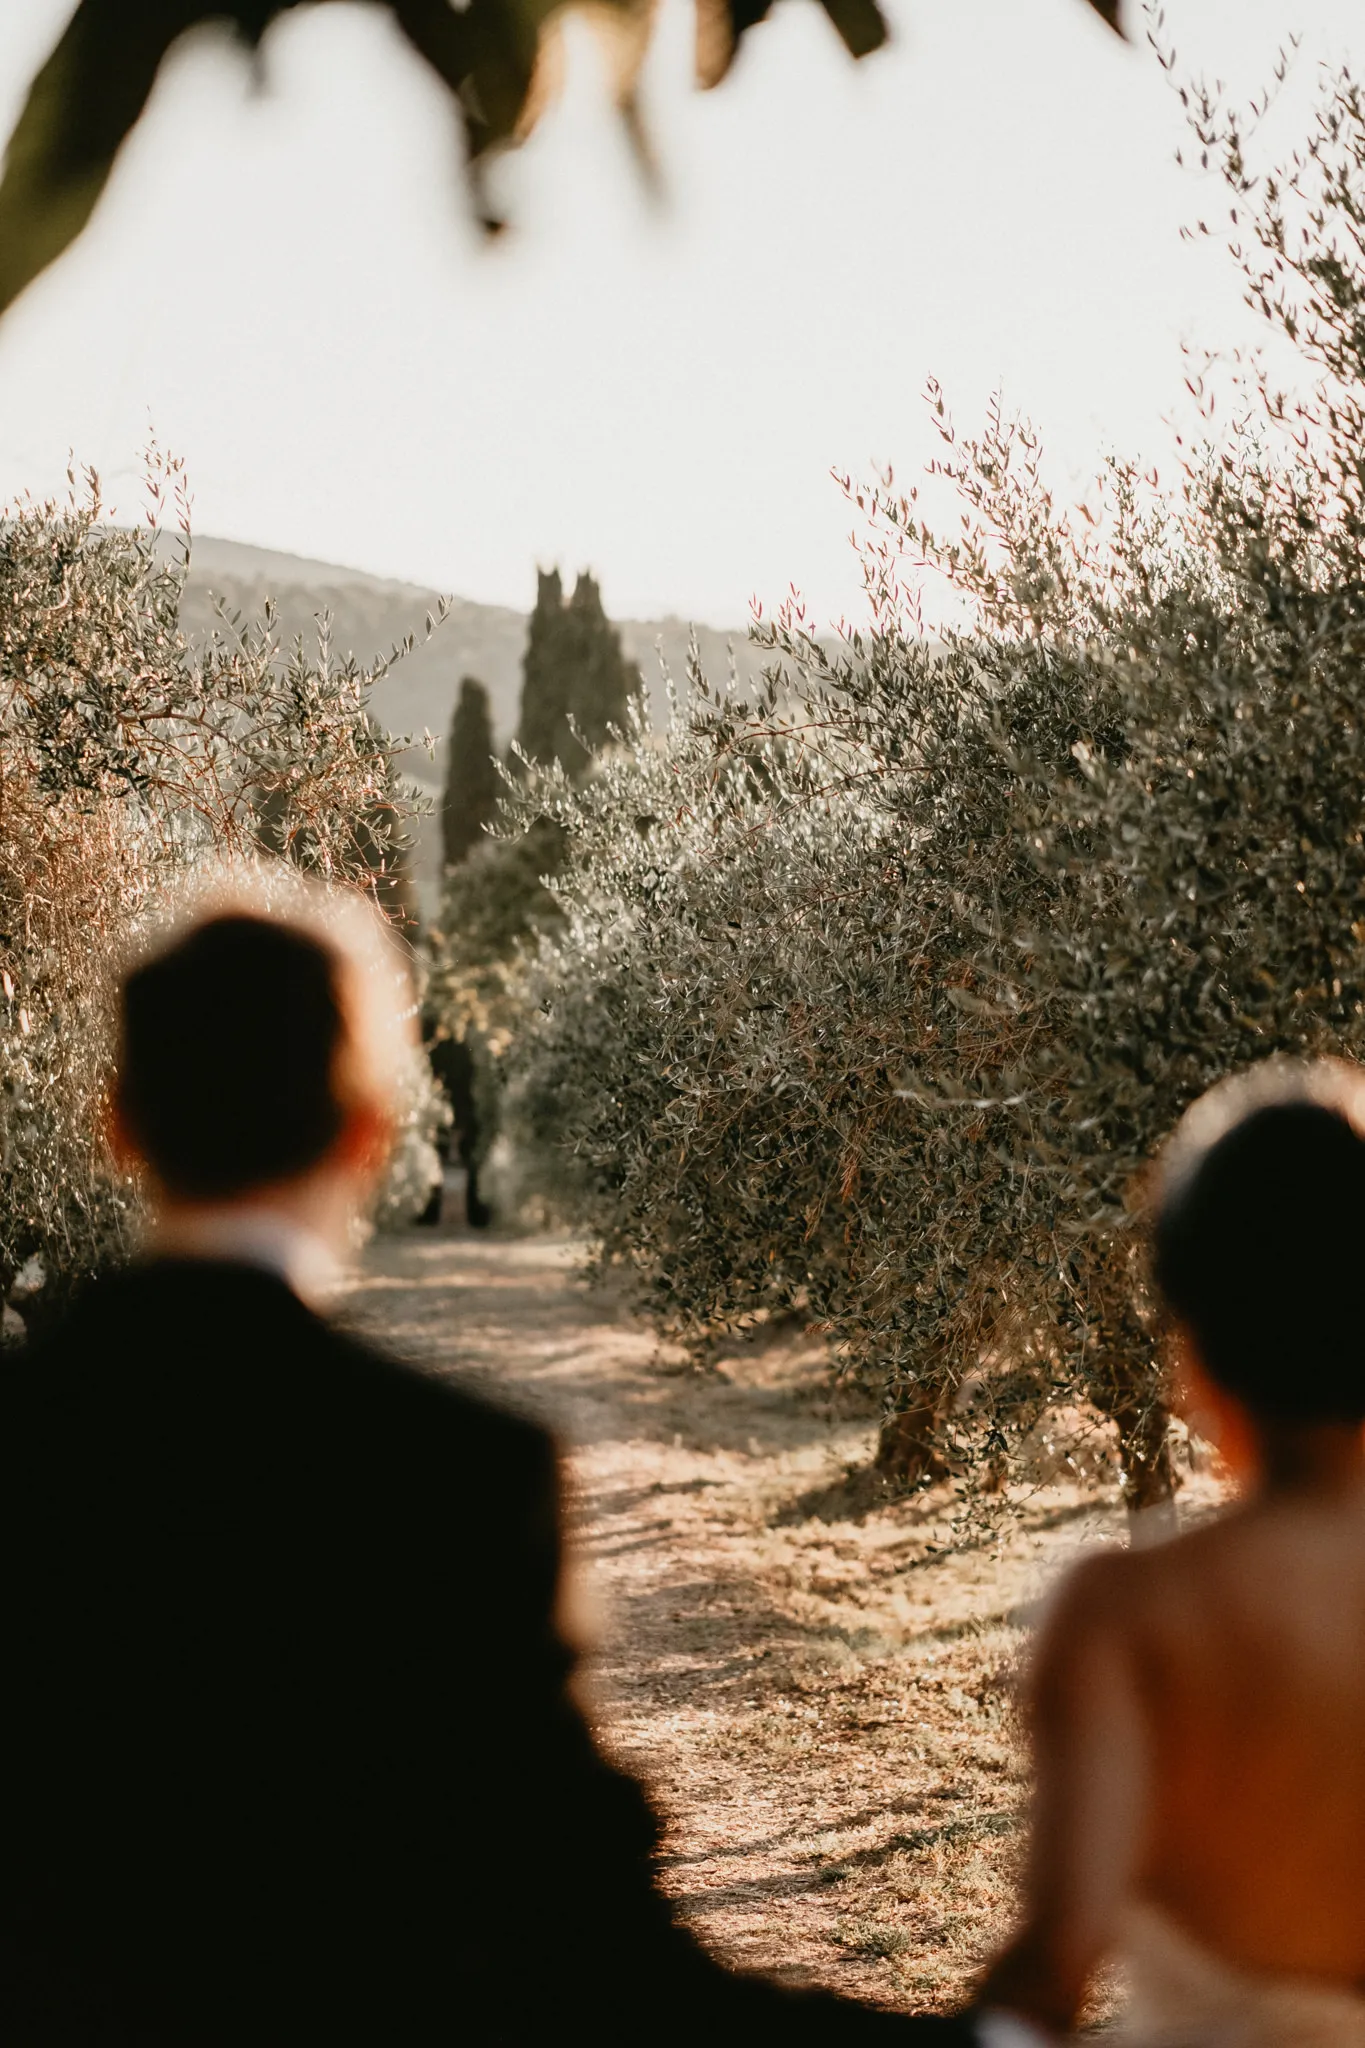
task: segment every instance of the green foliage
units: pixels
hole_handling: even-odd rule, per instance
[[[177,624],[190,543],[177,466],[152,457],[150,524],[134,531],[107,524],[94,475],[65,504],[22,502],[0,522],[0,1153],[0,1296],[21,1269],[48,1275],[44,1301],[127,1248],[137,1196],[105,1152],[103,1101],[112,1049],[114,971],[122,953],[156,911],[165,884],[207,862],[272,855],[382,899],[393,878],[408,799],[393,777],[394,743],[370,721],[366,704],[375,673],[333,657],[324,627],[317,659],[279,647],[269,615],[257,625],[231,621],[195,654]],[[179,539],[162,530],[168,502],[179,511]],[[413,1097],[413,1133],[430,1108]]]
[[[181,37],[211,24],[230,30],[252,50],[299,0],[137,0],[80,0],[65,30],[34,80],[8,148],[0,206],[0,309],[82,232],[124,142],[141,116],[163,61]],[[474,201],[487,228],[496,227],[479,178],[485,158],[528,133],[546,98],[541,39],[560,10],[559,0],[475,0],[461,8],[439,0],[376,0],[402,36],[450,91],[464,129]],[[654,19],[650,0],[595,0],[594,10],[611,68],[617,103],[643,162],[650,161],[635,94]],[[772,0],[703,0],[697,11],[697,71],[704,86],[725,76],[742,35],[767,15]],[[859,57],[881,45],[887,31],[875,0],[820,0],[849,52]],[[1090,0],[1116,26],[1116,0]]]
[[[449,734],[446,783],[441,819],[444,857],[447,867],[458,865],[474,849],[485,842],[486,828],[496,820],[503,783],[494,758],[495,750],[488,695],[482,683],[471,677],[463,678]]]
[[[505,996],[507,975],[522,950],[560,922],[559,902],[549,884],[561,873],[568,852],[564,827],[535,804],[522,802],[514,830],[498,805],[502,830],[469,843],[463,857],[448,866],[439,929],[433,936],[432,1018],[439,1030],[460,1039],[472,1028],[501,1048],[512,1022]],[[640,675],[623,657],[619,636],[605,616],[596,579],[584,571],[566,602],[559,571],[540,571],[537,602],[529,620],[516,748],[506,778],[498,777],[499,796],[546,771],[563,782],[585,774],[610,732],[628,729]],[[451,784],[461,759],[452,729]]]
[[[503,780],[492,760],[486,697],[477,684],[465,683],[453,725],[446,814],[447,867],[439,929],[432,934],[428,1021],[438,1038],[467,1046],[479,1078],[471,1164],[481,1164],[500,1123],[492,1057],[505,1049],[514,1022],[505,989],[520,953],[560,922],[559,904],[549,884],[563,870],[568,844],[562,824],[532,807],[521,817],[518,829],[490,836],[472,827],[498,815]],[[529,621],[517,739],[511,770],[514,781],[548,767],[559,777],[583,775],[611,731],[626,729],[640,675],[623,657],[619,636],[605,616],[596,580],[584,571],[567,603],[558,571],[540,572],[536,606]],[[471,756],[486,763],[487,775],[476,781]]]
[[[587,572],[581,573],[566,603],[558,570],[539,573],[537,602],[529,624],[517,742],[530,761],[543,765],[558,762],[571,774],[582,774],[612,728],[624,728],[631,698],[641,685],[638,671],[623,658],[619,636],[605,616],[596,580]]]
[[[643,729],[576,787],[561,773],[535,777],[521,802],[561,824],[573,854],[558,889],[564,917],[524,976],[514,1095],[524,1132],[561,1155],[579,1214],[661,1324],[687,1335],[795,1306],[830,1330],[848,1367],[883,1377],[900,1420],[884,1440],[907,1473],[955,1468],[984,1485],[1010,1477],[1050,1412],[1096,1407],[1117,1425],[1129,1504],[1160,1500],[1172,1481],[1157,1349],[1138,1256],[1143,1179],[1154,1151],[1189,1100],[1228,1070],[1269,1055],[1365,1054],[1365,470],[1365,107],[1351,79],[1339,78],[1303,155],[1282,177],[1252,178],[1238,122],[1194,94],[1193,118],[1233,191],[1250,293],[1309,370],[1297,399],[1235,362],[1226,431],[1187,454],[1174,488],[1114,461],[1076,513],[1050,497],[1033,434],[994,411],[979,438],[959,438],[937,388],[929,396],[964,523],[945,539],[890,477],[851,495],[864,518],[869,625],[826,653],[795,606],[761,632],[775,663],[756,699],[710,695],[694,675],[694,713],[657,744]]]
[[[557,569],[538,571],[537,599],[528,624],[517,738],[518,745],[532,762],[549,763],[560,758],[560,742],[568,736],[569,674],[556,656],[561,640],[564,601],[561,575]]]
[[[630,702],[642,686],[639,671],[623,657],[619,635],[606,618],[597,581],[586,571],[580,573],[564,616],[564,650],[561,658],[572,679],[568,705],[575,739],[591,753],[603,747],[613,730],[623,730],[628,720]],[[572,773],[574,753],[560,746],[555,754]]]
[[[411,843],[406,832],[406,822],[412,807],[411,796],[390,755],[385,776],[385,789],[368,805],[354,828],[354,851],[371,875],[370,886],[380,913],[410,942],[415,940],[420,924],[419,904],[410,869]]]
[[[521,943],[559,920],[559,903],[545,883],[562,869],[565,850],[563,830],[549,818],[533,818],[523,832],[486,841],[448,874],[443,902],[442,930],[458,937],[460,959],[475,970],[494,969],[510,960]]]

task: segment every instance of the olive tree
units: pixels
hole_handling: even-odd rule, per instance
[[[206,645],[191,650],[179,629],[179,604],[189,560],[188,518],[178,465],[152,456],[150,519],[138,530],[108,522],[94,475],[75,480],[67,502],[19,502],[0,522],[0,1229],[0,1298],[8,1293],[22,1315],[57,1303],[73,1282],[126,1249],[137,1195],[108,1155],[102,1112],[111,1048],[114,969],[170,881],[211,859],[283,859],[388,903],[407,799],[394,783],[394,744],[367,715],[374,672],[333,656],[324,633],[316,654],[281,646],[270,615],[255,623],[227,620]],[[430,1107],[415,1081],[397,1177],[419,1177]]]
[[[574,852],[558,888],[565,923],[526,958],[515,1086],[524,1129],[564,1161],[564,1188],[603,1252],[633,1272],[644,1305],[684,1335],[789,1306],[826,1325],[848,1367],[883,1379],[890,1409],[882,1456],[909,1476],[947,1469],[998,1484],[1048,1412],[1083,1405],[1116,1425],[1125,1498],[1136,1509],[1167,1498],[1173,1481],[1156,1329],[1144,1286],[1140,1226],[1148,1163],[1185,1104],[1224,1072],[1267,1056],[1365,1050],[1365,767],[1361,657],[1365,647],[1365,105],[1348,75],[1332,80],[1306,148],[1284,173],[1252,174],[1241,124],[1201,93],[1189,94],[1199,138],[1227,179],[1247,291],[1298,364],[1291,397],[1253,362],[1222,366],[1229,426],[1185,449],[1171,482],[1112,460],[1079,510],[1054,501],[1035,434],[994,410],[979,436],[958,436],[940,390],[929,392],[943,446],[935,468],[962,500],[963,522],[945,536],[890,476],[849,492],[864,520],[867,623],[828,652],[796,605],[758,630],[774,660],[756,698],[694,684],[691,712],[657,742],[641,723],[578,789],[549,772],[520,798],[560,824]]]

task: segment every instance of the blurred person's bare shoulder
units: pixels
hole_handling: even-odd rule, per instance
[[[1139,1653],[1143,1644],[1187,1627],[1192,1604],[1201,1605],[1213,1587],[1244,1574],[1246,1512],[1236,1508],[1223,1518],[1141,1548],[1109,1543],[1082,1556],[1057,1583],[1043,1614],[1036,1669],[1040,1672],[1082,1658],[1093,1645],[1108,1644],[1129,1654]]]
[[[1235,1505],[1201,1526],[1146,1548],[1107,1547],[1083,1558],[1060,1585],[1050,1605],[1039,1648],[1039,1673],[1084,1662],[1096,1646],[1105,1643],[1132,1665],[1171,1668],[1227,1659],[1230,1644],[1281,1638],[1303,1648],[1325,1630],[1338,1645],[1350,1634],[1358,1634],[1365,1668],[1365,1490],[1326,1499],[1307,1496]]]

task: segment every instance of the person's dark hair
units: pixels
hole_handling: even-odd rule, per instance
[[[1154,1273],[1168,1309],[1190,1330],[1209,1376],[1267,1421],[1355,1423],[1365,1417],[1365,1303],[1360,1289],[1365,1250],[1365,1138],[1357,1124],[1362,1083],[1349,1068],[1325,1062],[1320,1067],[1267,1072],[1213,1092],[1192,1112],[1171,1146],[1160,1185],[1154,1225]]]
[[[201,1200],[225,1199],[304,1171],[323,1157],[342,1129],[345,1114],[336,1092],[337,1056],[347,1031],[335,960],[324,945],[302,930],[261,916],[234,913],[213,916],[128,975],[122,990],[122,1041],[118,1083],[119,1110],[130,1135],[164,1186],[176,1196]]]

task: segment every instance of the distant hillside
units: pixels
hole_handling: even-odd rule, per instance
[[[248,618],[259,613],[267,596],[275,601],[283,634],[314,637],[318,613],[331,613],[333,648],[367,662],[387,652],[409,632],[421,637],[427,612],[434,612],[439,594],[420,586],[211,537],[195,537],[190,579],[182,606],[182,624],[193,638],[209,632],[216,621],[215,600]],[[420,735],[425,727],[439,740],[434,762],[420,746],[409,749],[402,764],[417,782],[439,796],[445,773],[445,741],[460,678],[476,675],[489,690],[498,744],[505,745],[516,728],[527,615],[506,608],[455,598],[449,617],[428,643],[400,662],[375,691],[375,711],[393,733]],[[680,685],[684,677],[690,628],[684,620],[618,621],[625,650],[642,670],[657,718],[664,705],[661,658]],[[741,677],[753,676],[761,664],[749,648],[743,626],[728,632],[702,626],[695,628],[707,674],[722,680],[733,655]],[[439,835],[434,818],[421,822],[416,868],[425,909],[432,910],[439,881]]]

